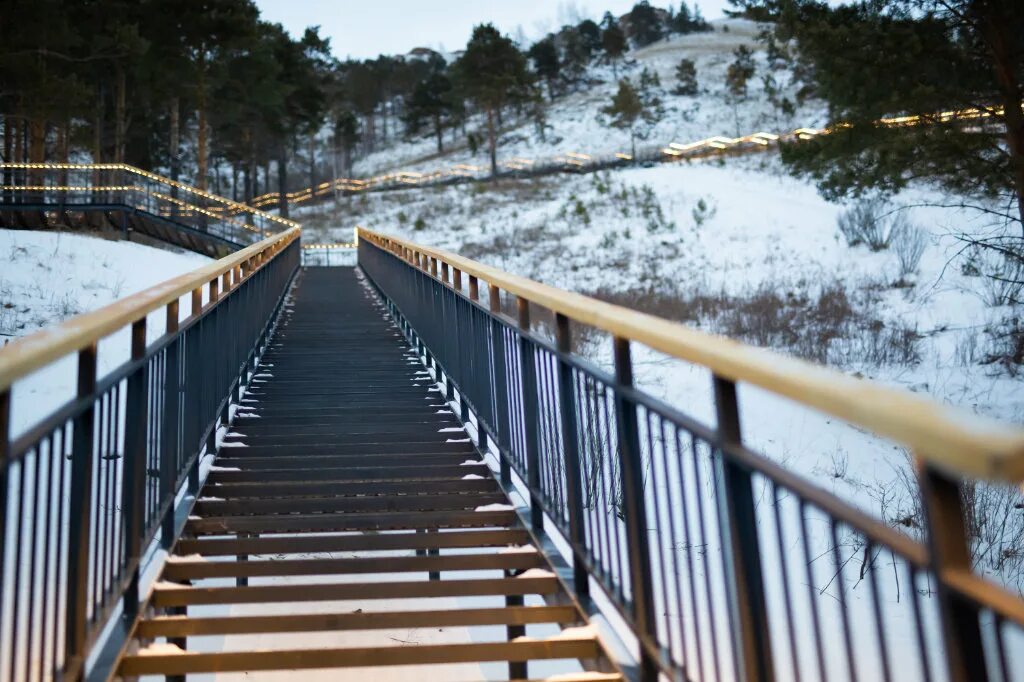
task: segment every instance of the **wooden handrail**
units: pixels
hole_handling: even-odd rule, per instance
[[[142,318],[161,307],[241,266],[254,258],[274,254],[301,236],[301,228],[295,227],[279,233],[219,260],[120,300],[95,311],[76,316],[58,325],[16,340],[0,349],[0,392],[5,391],[17,380],[58,359],[81,349]],[[270,259],[259,258],[253,269],[241,268],[246,279]]]
[[[668,355],[704,367],[722,378],[750,384],[866,429],[905,446],[932,465],[954,475],[1014,483],[1024,481],[1024,429],[990,420],[901,390],[890,388],[798,359],[697,330],[675,322],[546,285],[461,257],[454,253],[360,228],[358,236],[406,260],[428,256],[514,295],[612,335],[638,342]]]

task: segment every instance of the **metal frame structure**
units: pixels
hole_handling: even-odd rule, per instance
[[[481,451],[496,453],[505,486],[517,476],[529,500],[531,529],[553,528],[568,542],[574,563],[573,598],[589,604],[592,584],[599,587],[640,643],[641,679],[740,680],[767,682],[777,679],[946,679],[958,682],[1013,680],[1008,644],[1024,636],[1024,599],[971,570],[959,483],[967,476],[1017,484],[1024,476],[1024,438],[1020,431],[956,414],[915,397],[687,329],[679,325],[532,282],[437,249],[361,229],[358,262],[385,299],[411,344],[444,376],[449,396],[459,402],[464,421],[475,423]],[[922,542],[891,528],[748,448],[742,438],[737,383],[750,383],[903,443],[915,453],[927,525]],[[711,370],[717,418],[708,426],[635,388],[630,347],[638,342]],[[571,322],[595,327],[613,337],[613,371],[605,371],[571,352]],[[531,308],[554,313],[554,343],[532,329]],[[869,597],[854,602],[847,584],[866,583]],[[515,301],[517,320],[503,313],[502,292]],[[902,629],[891,621],[893,611],[901,614]]]
[[[123,164],[0,163],[0,226],[45,228],[51,223],[66,226],[72,222],[70,215],[102,213],[113,228],[127,233],[133,229],[159,239],[203,253],[219,256],[288,229],[299,227],[296,223],[168,178]],[[30,221],[24,218],[28,213],[36,216]]]
[[[146,558],[158,545],[167,549],[178,536],[188,501],[181,494],[198,490],[198,463],[201,452],[215,453],[218,426],[227,424],[230,405],[236,401],[266,343],[271,324],[300,262],[299,229],[290,229],[198,270],[9,345],[0,356],[0,527],[5,529],[0,545],[0,679],[81,679],[91,655],[99,667],[115,662],[139,613],[139,582]],[[17,380],[68,355],[77,354],[77,397],[23,433],[12,438],[9,417]],[[97,376],[98,343],[110,334],[130,328],[131,358],[107,375]],[[147,336],[148,317],[162,310],[165,316],[164,333],[154,340]],[[191,296],[191,315],[181,320],[179,299]]]

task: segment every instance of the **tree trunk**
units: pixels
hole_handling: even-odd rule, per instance
[[[14,122],[12,116],[8,115],[4,115],[3,120],[4,127],[3,148],[3,162],[10,163],[14,161]],[[5,168],[2,175],[3,185],[8,187],[13,185],[13,174],[11,168]],[[10,190],[5,190],[3,197],[5,202],[10,202]]]
[[[315,195],[317,189],[316,176],[315,141],[316,143],[315,134],[311,133],[308,142],[309,164],[309,185],[314,195]]]
[[[288,217],[287,176],[287,168],[286,153],[283,144],[277,159],[278,188],[279,198],[279,215],[284,218]]]
[[[126,94],[127,86],[125,69],[120,64],[117,68],[116,100],[115,107],[115,136],[114,159],[115,163],[124,163],[125,159],[126,135]]]
[[[103,163],[103,129],[104,125],[103,114],[104,109],[103,102],[102,89],[98,89],[96,105],[94,111],[94,116],[92,148],[93,163]]]
[[[487,120],[488,142],[489,151],[491,166],[491,173],[492,177],[496,177],[497,173],[496,152],[496,142],[495,117],[495,113],[493,108],[488,108],[487,113]]]
[[[205,78],[205,60],[201,60],[198,73],[197,86],[198,139],[197,144],[197,173],[196,184],[198,188],[205,190],[207,185],[206,177],[208,168],[207,108],[207,98]]]
[[[1022,111],[1022,92],[1010,47],[1012,43],[1007,33],[1008,21],[996,10],[979,17],[987,37],[996,77],[1001,91],[1007,146],[1013,170],[1018,213],[1024,230],[1024,111]],[[987,3],[979,3],[978,7],[987,7]]]
[[[441,122],[441,118],[439,114],[434,114],[434,123],[437,145],[437,150],[439,154],[443,153],[443,130]]]
[[[180,102],[179,98],[175,97],[171,99],[169,107],[170,120],[169,141],[170,171],[172,180],[178,181],[180,178]],[[177,188],[172,185],[171,194],[173,197],[177,197]]]

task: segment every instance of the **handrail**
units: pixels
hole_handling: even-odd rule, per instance
[[[211,201],[222,204],[238,213],[248,213],[278,223],[284,227],[291,228],[299,227],[299,223],[265,212],[257,208],[211,193],[188,184],[165,177],[127,164],[111,163],[87,164],[65,163],[0,163],[0,170],[10,169],[19,170],[111,170],[124,171],[159,183],[168,185]]]
[[[41,330],[31,335],[15,340],[0,350],[0,393],[19,379],[55,360],[84,348],[218,277],[255,259],[257,265],[301,236],[301,228],[293,227],[219,260],[120,300],[98,310],[77,316],[59,325]]]
[[[358,236],[393,252],[404,251],[407,260],[418,256],[432,259],[569,318],[621,338],[636,341],[667,355],[708,368],[715,374],[737,382],[748,383],[846,421],[904,445],[930,464],[949,473],[982,479],[1015,483],[1024,480],[1024,430],[925,399],[798,359],[697,330],[678,323],[520,277],[440,249],[360,228]]]

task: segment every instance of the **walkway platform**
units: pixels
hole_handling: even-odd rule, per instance
[[[118,673],[124,677],[224,672],[267,673],[332,668],[323,679],[345,679],[336,668],[363,669],[351,679],[493,679],[496,668],[513,680],[532,677],[527,661],[570,658],[592,671],[613,671],[596,637],[567,596],[500,486],[427,371],[354,267],[303,270],[180,538],[152,592],[129,654],[122,659]],[[622,679],[616,672],[587,673],[578,679],[608,682]],[[429,670],[399,667],[433,665]],[[581,669],[573,662],[560,670]]]

